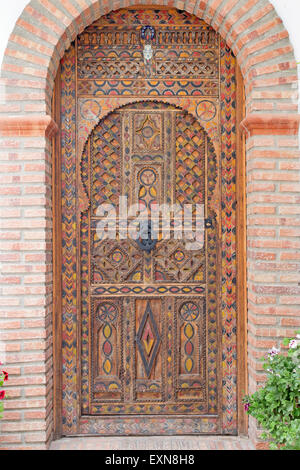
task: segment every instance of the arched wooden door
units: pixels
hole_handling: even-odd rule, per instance
[[[62,340],[62,390],[61,401],[63,434],[158,434],[237,433],[236,398],[236,293],[235,214],[236,98],[235,59],[217,33],[200,19],[174,9],[141,9],[120,10],[107,15],[85,30],[67,52],[61,64],[61,116],[62,310],[61,330]],[[135,205],[149,212],[155,204],[176,209],[170,236],[155,239],[148,236],[135,238],[128,234],[136,222],[129,208]],[[180,221],[187,207],[192,207],[191,224],[197,206],[202,207],[205,224],[202,242],[196,248]],[[104,220],[110,219],[109,237],[100,238],[99,227]]]
[[[102,119],[93,131],[85,149],[81,173],[90,208],[82,214],[81,233],[81,268],[83,333],[89,338],[82,350],[83,377],[82,402],[82,413],[97,415],[180,415],[217,414],[218,377],[217,338],[219,275],[219,207],[213,202],[217,181],[217,161],[212,143],[199,123],[195,118],[171,105],[162,103],[140,102],[119,109]],[[160,215],[161,231],[157,241],[147,244],[148,238],[136,237],[135,225],[138,221],[135,215],[136,205],[143,211],[139,223],[154,221],[153,215]],[[187,225],[195,214],[196,206],[211,224],[206,230],[205,242],[202,224],[198,223],[198,243],[195,236],[196,226],[191,229]],[[107,220],[108,230],[104,239],[96,228]],[[100,209],[104,203],[104,210],[114,209],[107,218]],[[121,207],[119,196],[125,197],[126,207]],[[194,209],[194,214],[187,218],[187,208]]]

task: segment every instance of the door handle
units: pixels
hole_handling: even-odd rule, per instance
[[[157,243],[157,239],[152,239],[151,235],[152,229],[152,225],[150,221],[142,228],[141,233],[142,231],[142,236],[138,239],[136,240],[138,245],[140,249],[149,253],[153,250],[155,249]]]

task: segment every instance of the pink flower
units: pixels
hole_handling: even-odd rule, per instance
[[[297,348],[298,344],[297,340],[291,340],[289,343],[289,347],[290,349],[294,349]]]
[[[279,354],[280,350],[281,349],[277,349],[274,345],[268,352],[268,357],[269,355],[270,360],[273,360],[273,357]]]
[[[250,403],[248,402],[244,404],[244,408],[246,412],[248,411],[250,407]]]

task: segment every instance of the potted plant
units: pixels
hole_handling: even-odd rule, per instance
[[[244,406],[247,413],[255,418],[264,430],[262,438],[270,441],[269,446],[271,450],[300,450],[300,335],[298,331],[296,338],[286,338],[283,342],[284,346],[288,346],[288,352],[284,354],[278,349],[274,347],[268,352],[267,356],[262,358],[263,366],[267,374],[267,379],[263,387],[258,390],[254,394],[245,396],[243,400]]]

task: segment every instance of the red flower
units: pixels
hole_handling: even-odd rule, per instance
[[[2,373],[4,376],[4,381],[7,381],[8,379],[8,373],[6,371],[2,371]]]
[[[1,391],[0,392],[0,399],[4,399],[5,397],[5,391],[3,390]]]

